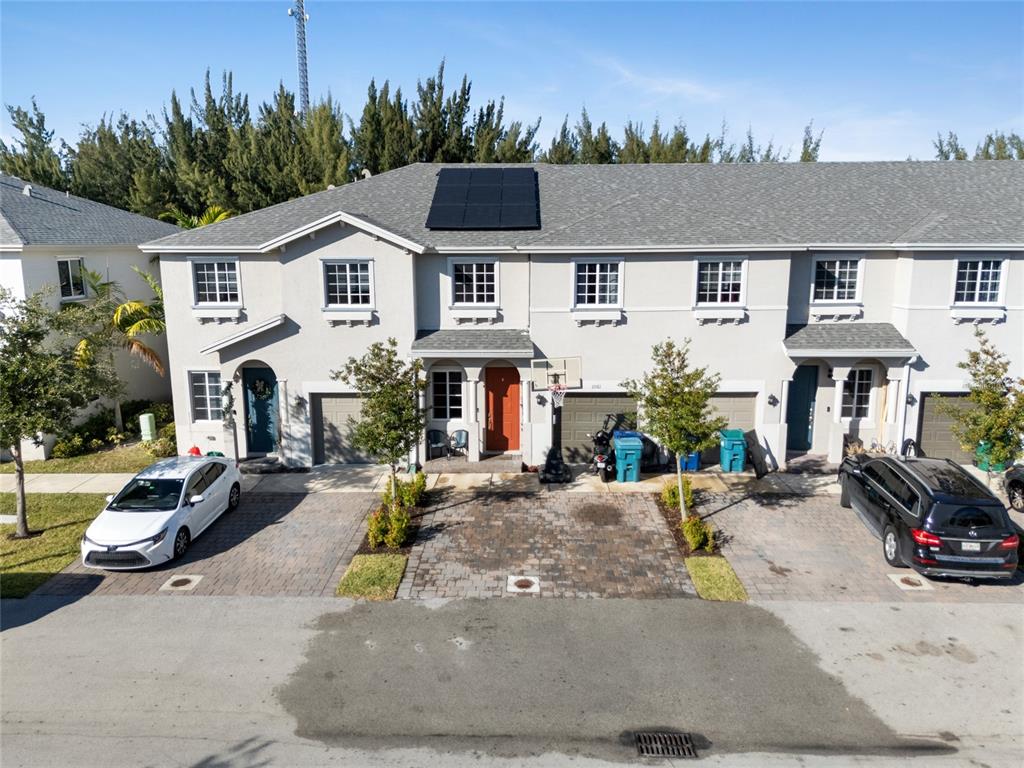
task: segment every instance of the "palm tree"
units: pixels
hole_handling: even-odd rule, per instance
[[[234,215],[232,211],[217,205],[208,206],[203,212],[197,215],[190,214],[175,205],[169,205],[166,211],[158,215],[160,220],[173,223],[184,229],[193,229],[224,221]]]
[[[125,300],[115,308],[112,318],[113,323],[124,336],[126,349],[143,359],[161,376],[165,376],[165,368],[157,353],[138,337],[145,335],[163,335],[166,331],[166,327],[162,287],[153,275],[133,266],[133,270],[147,283],[155,297],[149,303],[141,300]]]

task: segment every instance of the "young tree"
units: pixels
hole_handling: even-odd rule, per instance
[[[66,428],[81,407],[103,394],[117,383],[113,371],[101,363],[77,364],[74,353],[77,337],[66,313],[48,309],[41,293],[22,300],[14,300],[9,291],[0,287],[0,444],[8,448],[14,459],[16,479],[16,539],[31,536],[27,518],[24,463],[21,444],[23,440],[38,440],[41,434],[58,432]]]
[[[652,352],[653,370],[646,372],[640,380],[624,380],[623,385],[630,397],[638,402],[640,427],[666,448],[674,453],[681,515],[685,519],[687,515],[679,458],[713,447],[719,443],[719,431],[727,425],[727,421],[715,413],[710,400],[718,389],[720,376],[704,367],[693,366],[689,359],[689,338],[680,346],[670,339],[656,344]]]
[[[970,375],[968,407],[958,408],[948,401],[940,401],[939,409],[953,421],[952,431],[965,451],[974,452],[984,440],[989,446],[988,460],[990,467],[995,464],[1011,463],[1024,453],[1024,378],[1013,378],[1008,375],[1010,362],[989,340],[983,331],[975,328],[978,349],[968,351],[966,360],[957,364]]]
[[[426,425],[426,413],[420,406],[419,397],[426,387],[421,359],[405,362],[399,354],[397,341],[390,337],[386,344],[376,341],[361,358],[351,357],[341,370],[331,372],[332,379],[342,380],[354,386],[363,401],[359,419],[350,418],[349,425],[352,431],[352,442],[358,448],[390,468],[392,514],[398,513],[400,505],[395,481],[398,466],[406,461],[409,453],[419,442]]]

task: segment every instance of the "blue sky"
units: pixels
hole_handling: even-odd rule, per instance
[[[657,115],[667,125],[683,119],[692,133],[716,132],[724,118],[737,142],[750,124],[758,140],[798,147],[803,125],[811,118],[824,133],[822,160],[931,158],[935,131],[954,129],[971,148],[988,130],[1024,131],[1024,3],[553,3],[334,2],[307,0],[310,83],[313,96],[332,93],[347,113],[359,115],[371,76],[401,86],[406,95],[445,58],[450,81],[468,72],[476,102],[505,95],[507,115],[529,121],[542,117],[541,138],[546,145],[567,112],[573,122],[583,107],[618,134],[627,118],[649,125]],[[16,2],[0,1],[0,86],[3,103],[27,105],[33,94],[60,138],[74,139],[82,123],[95,123],[104,112],[159,113],[174,88],[181,94],[200,84],[205,71],[233,70],[237,89],[250,93],[252,105],[269,98],[279,81],[295,90],[294,26],[286,14],[289,2]],[[12,130],[4,113],[0,135],[8,141]]]

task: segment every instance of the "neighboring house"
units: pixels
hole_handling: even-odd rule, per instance
[[[937,394],[962,394],[968,382],[956,364],[974,344],[973,325],[979,322],[1013,362],[1015,376],[1024,373],[1024,164],[1011,162],[887,162],[723,165],[521,166],[512,174],[495,173],[501,166],[463,166],[441,177],[442,165],[414,165],[143,245],[143,252],[161,255],[179,447],[233,451],[233,437],[221,424],[221,386],[236,381],[239,455],[276,454],[292,465],[364,461],[347,440],[349,416],[359,411],[358,397],[329,374],[373,342],[395,337],[404,352],[425,360],[432,429],[468,429],[470,461],[489,451],[521,454],[526,463],[541,464],[558,428],[569,460],[589,457],[588,437],[606,415],[635,412],[620,383],[650,367],[651,346],[666,337],[692,339],[693,360],[722,374],[716,405],[734,427],[753,431],[776,466],[793,453],[818,454],[838,462],[848,436],[897,448],[906,437],[918,439],[930,455],[962,457],[935,405]],[[569,391],[556,428],[549,397],[532,385],[533,370],[543,358],[576,358],[581,387]]]
[[[117,281],[129,298],[151,298],[150,288],[133,270],[133,265],[156,274],[157,267],[138,247],[140,243],[180,231],[176,226],[0,174],[0,284],[20,299],[48,288],[48,301],[55,307],[87,298],[81,270],[86,269],[100,273],[104,279]],[[124,382],[127,398],[166,399],[170,396],[170,383],[137,358],[122,353],[118,358],[118,370]],[[167,354],[165,339],[158,338],[147,341],[166,362]],[[45,449],[27,446],[26,457],[40,458]]]

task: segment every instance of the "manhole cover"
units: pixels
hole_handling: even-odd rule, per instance
[[[932,591],[934,588],[927,580],[917,576],[912,576],[900,574],[889,574],[888,577],[898,588],[904,591]]]
[[[907,586],[914,587],[920,587],[923,583],[918,579],[913,578],[905,576],[900,579],[901,583]]]
[[[203,577],[200,575],[180,575],[169,578],[158,590],[162,591],[181,592],[190,591],[195,588]]]
[[[187,586],[191,584],[191,579],[185,578],[179,578],[175,579],[171,579],[170,586],[175,587],[182,587]]]
[[[511,575],[507,577],[506,592],[514,594],[518,593],[533,594],[540,594],[540,588],[539,579],[531,576],[521,575]]]
[[[690,734],[674,732],[637,732],[634,737],[639,757],[673,757],[696,758],[697,754]]]

